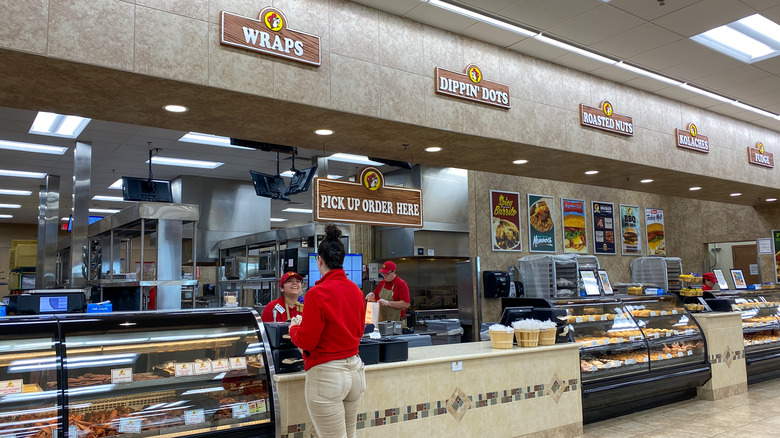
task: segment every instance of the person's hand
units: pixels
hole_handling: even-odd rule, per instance
[[[373,292],[370,292],[370,293],[366,295],[366,300],[370,302],[374,302],[376,301],[375,296]]]
[[[300,324],[302,320],[302,316],[300,315],[296,315],[291,319],[290,324],[291,327]]]
[[[388,306],[389,304],[388,300],[382,299],[381,298],[378,302],[383,306]]]

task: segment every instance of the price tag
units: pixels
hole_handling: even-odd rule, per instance
[[[68,429],[68,435],[69,437],[78,438],[79,434],[78,433],[78,427],[75,425],[71,425]]]
[[[608,319],[608,315],[604,314],[605,315],[601,315],[600,320],[603,321],[607,321]]]
[[[584,322],[583,321],[582,317],[579,317],[579,316],[575,318],[575,322],[578,323]]]
[[[650,311],[650,316],[652,317],[657,316],[657,312],[653,311]]]
[[[691,329],[686,329],[685,332],[686,335],[690,335],[694,333],[695,332]]]
[[[617,340],[618,342],[616,343],[622,343],[624,342],[622,337],[618,337]]]
[[[0,395],[15,394],[22,393],[23,387],[23,379],[16,379],[12,380],[0,381]]]
[[[230,357],[229,360],[229,366],[231,370],[246,370],[247,366],[246,357]]]
[[[677,355],[679,357],[684,357],[684,356],[683,352],[678,352]]]
[[[626,360],[625,361],[625,365],[632,365],[637,363],[637,360],[635,359],[628,359]]]
[[[653,335],[653,339],[658,339],[660,338],[660,334],[658,333],[654,333]]]
[[[605,364],[605,368],[607,369],[611,369],[612,367],[612,362],[608,362]]]
[[[674,310],[673,308],[672,313],[674,315],[678,314],[678,312],[675,308]]]
[[[666,316],[667,314],[667,312],[663,310],[661,312],[660,310],[660,315],[662,316]]]
[[[671,331],[666,331],[665,333],[666,337],[671,337],[673,335]]]
[[[678,330],[673,330],[673,334],[675,335],[679,335],[679,334]]]
[[[118,383],[131,383],[133,380],[133,375],[132,368],[121,368],[119,369],[111,369],[111,383],[115,384]]]
[[[121,417],[119,423],[119,433],[140,433],[142,428],[142,418]]]
[[[212,371],[215,372],[224,372],[229,371],[229,360],[225,358],[220,358],[222,359],[215,359],[211,361]]]
[[[189,410],[185,411],[185,416],[184,420],[186,425],[197,424],[205,422],[205,415],[203,409],[197,409],[193,410]]]
[[[693,354],[692,350],[687,350],[687,355],[690,356]]]
[[[194,370],[194,374],[197,375],[201,375],[213,373],[212,372],[211,362],[205,361],[202,362],[197,362],[193,365],[195,366]]]
[[[660,354],[657,356],[658,360],[664,360],[665,358],[666,357],[662,354]]]
[[[594,347],[599,345],[597,340],[593,340],[595,341],[591,341],[591,346],[593,346]]]
[[[248,402],[249,410],[250,415],[260,414],[266,412],[266,403],[265,399],[260,399],[262,400],[257,400]]]
[[[248,403],[237,403],[232,406],[233,418],[244,418],[249,416],[249,408]]]
[[[194,363],[176,363],[175,366],[175,376],[177,377],[190,376],[194,375]]]
[[[672,354],[670,353],[669,352],[666,356],[667,359],[671,359],[672,358]]]

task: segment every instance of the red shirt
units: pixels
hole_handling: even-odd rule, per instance
[[[287,307],[283,296],[267,304],[262,312],[261,319],[264,322],[284,322],[298,315],[302,315],[302,311],[298,310],[300,307],[302,310],[302,306],[297,305],[290,308]],[[274,311],[275,307],[277,311],[274,320]],[[284,309],[280,311],[277,307],[277,305]]]
[[[392,282],[381,281],[373,292],[376,300],[380,299],[379,295],[382,288],[388,289],[393,291],[393,297],[392,301],[403,301],[410,304],[410,295],[408,286],[406,282],[396,275]],[[401,311],[401,318],[404,318],[406,314],[406,308]]]
[[[328,272],[308,290],[304,298],[305,314],[300,325],[291,325],[289,332],[293,343],[304,351],[304,366],[307,371],[314,366],[334,360],[345,359],[358,354],[359,341],[365,331],[365,314],[366,306],[362,291],[347,277],[343,269],[335,269]]]

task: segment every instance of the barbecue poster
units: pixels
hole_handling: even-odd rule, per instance
[[[640,207],[620,204],[620,221],[622,237],[622,255],[642,255],[642,242],[640,230]]]
[[[616,255],[614,218],[614,204],[602,202],[592,201],[592,207],[594,238],[594,254],[607,254]]]
[[[554,214],[554,198],[550,196],[527,194],[528,207],[529,227],[529,251],[535,252],[556,253],[555,225],[553,220]]]
[[[564,246],[564,253],[586,254],[588,252],[586,236],[585,201],[581,200],[567,199],[561,199],[562,211],[563,232]]]
[[[657,209],[645,208],[645,222],[647,241],[647,254],[664,256],[666,255],[665,246],[664,213],[662,209]]]
[[[516,192],[491,191],[491,206],[492,224],[491,229],[492,251],[522,251],[520,224],[520,207],[519,203],[520,195]]]

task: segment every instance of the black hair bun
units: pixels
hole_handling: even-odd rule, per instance
[[[327,224],[324,229],[325,233],[325,240],[338,240],[341,238],[342,234],[341,230],[337,226],[333,224]]]

